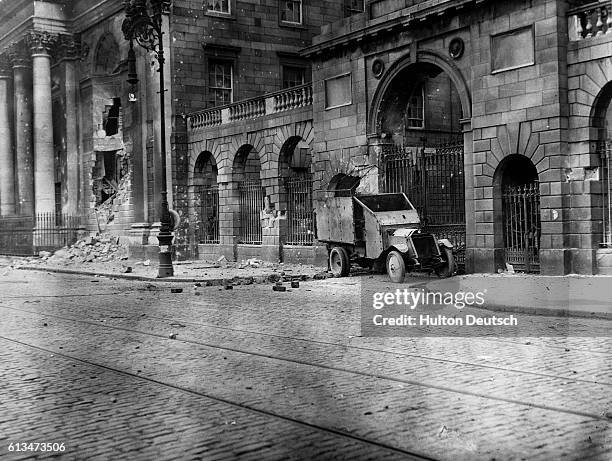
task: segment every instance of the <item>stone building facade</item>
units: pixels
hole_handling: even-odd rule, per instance
[[[245,259],[249,257],[325,264],[327,249],[316,241],[315,211],[319,197],[335,193],[406,192],[419,210],[426,228],[453,241],[466,272],[494,272],[508,268],[550,274],[607,272],[611,266],[610,135],[612,4],[573,0],[428,0],[308,1],[174,0],[164,20],[166,48],[170,50],[166,66],[167,174],[171,179],[170,202],[183,218],[176,235],[178,257]],[[0,215],[3,219],[43,213],[79,215],[84,231],[111,231],[130,238],[135,248],[155,250],[161,183],[157,62],[137,46],[138,85],[126,84],[128,44],[121,35],[124,2],[0,0],[0,136],[10,142],[0,143]]]
[[[302,53],[313,60],[315,190],[327,190],[334,175],[343,174],[361,178],[357,192],[403,190],[414,194],[432,229],[449,234],[459,248],[464,247],[466,271],[493,272],[506,269],[508,263],[521,270],[551,274],[606,272],[609,265],[606,244],[610,244],[609,187],[608,173],[609,155],[602,150],[600,141],[607,139],[607,109],[610,103],[609,67],[612,14],[608,2],[575,2],[547,0],[500,2],[478,1],[426,2],[379,0],[368,3],[368,12],[331,25]],[[331,92],[339,78],[344,80],[346,100],[334,101]],[[463,223],[456,213],[458,194],[464,204]],[[451,155],[456,143],[462,144],[462,154]],[[454,181],[464,183],[463,192]]]

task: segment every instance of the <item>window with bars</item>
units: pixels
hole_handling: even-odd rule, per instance
[[[231,12],[230,0],[207,0],[207,11],[226,14],[230,14]]]
[[[215,60],[209,60],[208,65],[209,69],[208,70],[209,79],[208,84],[208,102],[210,107],[228,104],[232,102],[233,98],[233,62],[229,61]]]
[[[409,99],[406,111],[406,127],[410,129],[420,129],[424,128],[424,85],[420,84],[413,92]]]
[[[282,0],[280,3],[280,18],[282,22],[290,23],[295,24],[302,24],[302,0]]]
[[[283,65],[282,68],[283,88],[289,88],[301,85],[307,82],[306,75],[306,68],[302,67],[293,66],[289,66]]]

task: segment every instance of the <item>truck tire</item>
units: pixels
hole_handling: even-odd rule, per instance
[[[346,250],[342,247],[333,247],[330,252],[329,257],[329,263],[330,269],[334,275],[339,277],[343,277],[348,275],[350,270],[350,263],[348,254]]]
[[[405,263],[402,254],[395,250],[393,250],[388,253],[386,260],[386,265],[387,273],[391,281],[395,283],[399,283],[403,282],[405,277],[406,271]]]
[[[444,247],[440,247],[441,254],[444,264],[436,268],[435,272],[438,276],[442,278],[446,278],[450,277],[455,273],[456,269],[456,265],[454,257],[451,249]]]

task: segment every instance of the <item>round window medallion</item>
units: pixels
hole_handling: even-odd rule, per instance
[[[460,38],[455,38],[453,39],[452,39],[449,45],[449,53],[450,57],[454,59],[458,59],[463,55],[464,51],[464,46],[465,48],[464,41]]]
[[[384,66],[385,68],[384,62],[380,59],[378,58],[373,61],[372,66],[372,71],[374,75],[377,79],[381,77],[384,71]]]

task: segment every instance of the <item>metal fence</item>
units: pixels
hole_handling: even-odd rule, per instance
[[[314,240],[315,231],[314,226],[314,218],[313,195],[312,189],[313,183],[312,176],[308,174],[306,175],[292,177],[287,179],[285,184],[287,192],[287,223],[288,225],[287,236],[285,244],[290,245],[312,245]]]
[[[40,250],[52,251],[61,247],[70,245],[76,242],[81,225],[80,217],[65,214],[53,213],[40,213],[35,216],[5,217],[0,218],[0,254],[25,256],[36,255]]]
[[[601,177],[603,189],[603,202],[602,206],[603,222],[603,232],[602,245],[608,247],[612,246],[612,178],[610,173],[612,172],[612,141],[607,141],[600,143],[599,150],[602,172]]]
[[[507,262],[513,265],[515,269],[527,272],[539,272],[539,251],[541,230],[540,213],[540,205],[539,182],[535,182],[527,184],[514,186],[506,186],[503,190],[502,194],[504,217],[504,230],[505,258]]]
[[[260,212],[263,208],[263,191],[260,181],[254,180],[247,180],[239,184],[240,227],[238,239],[238,243],[249,244],[262,244],[262,230],[260,218]]]
[[[204,244],[219,244],[219,191],[218,186],[196,186],[194,192],[196,221],[195,224],[195,238],[197,243]]]
[[[453,142],[448,144],[415,146],[387,145],[383,147],[382,163],[384,191],[389,192],[404,192],[418,211],[424,229],[440,238],[448,238],[456,248],[455,256],[458,264],[463,266],[465,262],[466,235],[465,212],[464,155],[462,142]]]

